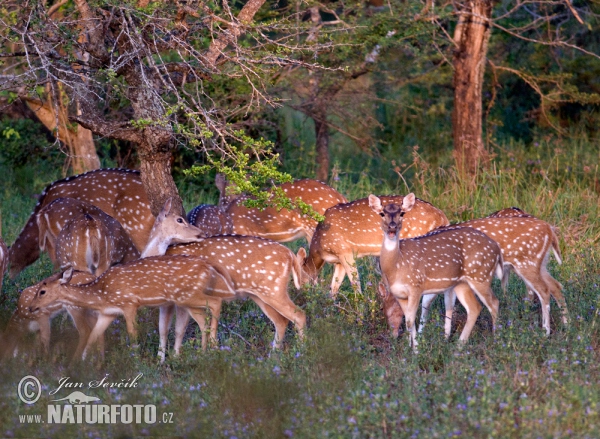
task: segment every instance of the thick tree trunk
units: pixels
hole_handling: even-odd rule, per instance
[[[321,181],[327,182],[328,180],[330,162],[329,147],[329,130],[325,112],[316,113],[313,118],[315,126],[316,146],[316,161],[317,165],[316,178]]]
[[[462,176],[475,175],[481,166],[487,166],[489,159],[489,154],[483,143],[482,132],[482,119],[483,115],[482,96],[483,78],[489,39],[491,32],[490,21],[492,9],[492,0],[468,0],[460,5],[460,18],[455,31],[454,40],[457,46],[453,57],[454,71],[454,95],[453,124],[454,156],[458,172]]]
[[[52,98],[52,90],[48,87],[47,92],[47,99],[44,101],[27,97],[24,98],[25,102],[47,129],[51,131],[68,149],[68,156],[65,169],[71,167],[74,174],[78,174],[100,168],[100,161],[96,151],[91,131],[75,123],[69,121],[69,113],[68,108],[64,103],[67,99],[61,86],[59,84],[57,92],[58,96],[56,100]],[[77,102],[77,112],[79,113],[79,105]]]

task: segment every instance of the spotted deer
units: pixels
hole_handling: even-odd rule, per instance
[[[317,225],[317,221],[297,211],[285,209],[278,210],[272,207],[262,209],[245,207],[242,203],[250,197],[245,195],[232,197],[225,194],[226,186],[216,184],[222,190],[220,204],[233,221],[233,233],[238,235],[257,236],[279,242],[288,242],[305,237],[310,242]],[[305,179],[289,183],[284,183],[280,187],[288,198],[294,201],[299,198],[304,202],[312,206],[315,211],[322,215],[328,208],[337,204],[347,202],[346,198],[334,189],[327,185],[315,180]]]
[[[482,307],[477,300],[476,295],[491,313],[493,328],[497,319],[498,311],[498,301],[491,288],[491,283],[494,272],[498,278],[502,278],[502,257],[499,245],[483,233],[471,228],[444,229],[431,232],[424,236],[407,239],[399,239],[405,215],[414,208],[416,200],[413,194],[408,194],[402,201],[401,205],[392,203],[384,206],[380,198],[374,195],[369,196],[369,206],[374,212],[382,217],[381,227],[384,235],[380,256],[380,261],[383,280],[390,292],[398,301],[405,315],[406,325],[413,348],[417,349],[416,313],[423,294],[450,294],[453,290],[467,311],[467,321],[459,340],[466,343]],[[449,325],[446,325],[446,335],[449,335]]]
[[[382,240],[380,218],[369,206],[369,201],[366,197],[349,203],[339,204],[328,209],[325,213],[325,220],[318,225],[310,244],[308,258],[299,258],[304,271],[303,282],[308,281],[316,282],[319,273],[326,262],[334,264],[334,272],[331,284],[331,295],[335,298],[346,275],[354,286],[360,290],[360,285],[354,259],[366,256],[379,256]],[[414,208],[407,212],[404,218],[404,226],[400,232],[400,238],[408,238],[422,235],[438,227],[450,224],[448,220],[442,211],[425,201],[416,198]],[[382,206],[395,203],[401,206],[404,196],[379,196]]]
[[[124,315],[131,340],[134,344],[138,338],[135,319],[138,308],[160,306],[166,303],[174,303],[183,309],[187,310],[198,323],[205,333],[205,308],[210,309],[214,319],[218,318],[221,307],[222,298],[234,295],[231,281],[227,272],[219,267],[209,264],[201,258],[184,255],[143,258],[126,264],[113,267],[91,283],[80,285],[73,285],[71,281],[73,270],[69,269],[56,278],[39,286],[29,308],[31,313],[35,313],[59,303],[66,305],[95,310],[98,314],[98,319],[88,339],[82,354],[84,360],[90,348],[118,315]],[[203,334],[203,346],[207,342]],[[180,349],[176,344],[176,353]]]
[[[519,215],[506,217],[490,217],[472,220],[448,226],[447,229],[473,228],[484,233],[498,244],[502,252],[505,271],[510,267],[525,283],[528,289],[534,292],[540,300],[542,311],[542,325],[548,335],[550,333],[550,297],[554,297],[561,310],[563,324],[568,325],[568,312],[566,302],[562,293],[562,285],[547,272],[547,263],[551,251],[559,264],[562,262],[558,240],[552,226],[541,220],[529,215]],[[423,300],[422,324],[427,320],[428,310],[433,297],[428,297]],[[506,273],[502,279],[504,289],[506,285]]]
[[[168,249],[167,255],[186,254],[201,257],[211,264],[219,264],[229,273],[238,299],[249,297],[254,301],[274,324],[275,332],[273,348],[280,348],[289,321],[295,324],[299,337],[303,337],[306,320],[305,312],[295,306],[289,296],[287,289],[291,272],[296,288],[300,288],[301,269],[294,254],[286,247],[270,240],[251,236],[227,235],[207,238],[199,242],[174,246]],[[160,346],[166,346],[166,334],[165,339]]]
[[[190,211],[187,216],[189,223],[199,228],[202,232],[203,237],[208,237],[217,235],[232,234],[233,232],[233,222],[231,216],[222,209],[221,207],[213,205],[201,204]]]
[[[529,217],[533,216],[528,214],[521,209],[517,207],[511,207],[505,208],[494,212],[487,216],[487,218],[498,218],[519,217]]]
[[[137,249],[141,251],[145,245],[154,220],[147,197],[142,185],[139,172],[125,169],[100,169],[60,180],[48,185],[39,198],[38,202],[25,226],[9,250],[10,273],[12,279],[26,267],[36,261],[39,256],[39,231],[37,223],[37,216],[40,210],[51,202],[58,198],[73,198],[91,203],[101,209],[120,223],[130,236]]]
[[[118,222],[105,214],[95,215],[84,213],[76,216],[65,225],[56,238],[54,243],[56,262],[63,269],[70,266],[79,271],[85,271],[98,276],[107,270],[110,266],[131,261],[139,258],[140,254],[128,235]]]
[[[17,308],[11,317],[5,330],[0,348],[0,359],[15,353],[19,344],[27,332],[39,330],[42,347],[45,354],[49,353],[51,330],[50,320],[65,309],[70,316],[79,334],[79,341],[73,357],[75,359],[80,357],[97,318],[93,311],[79,307],[65,306],[61,303],[55,303],[35,313],[31,312],[29,308],[31,302],[42,284],[54,281],[60,277],[59,273],[23,290],[18,301]],[[73,272],[72,284],[82,284],[92,282],[96,277],[86,272]],[[104,343],[103,336],[99,341],[102,351]]]

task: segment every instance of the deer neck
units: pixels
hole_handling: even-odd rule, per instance
[[[152,232],[146,246],[140,256],[140,258],[144,258],[152,256],[161,256],[166,254],[167,249],[171,243],[171,239],[160,235],[160,234],[155,236]]]
[[[99,285],[96,281],[92,283],[87,285],[63,285],[60,291],[60,295],[58,300],[64,304],[84,308],[100,309],[108,303],[96,293]]]
[[[390,267],[393,271],[393,269],[401,258],[401,251],[402,243],[399,239],[397,234],[392,238],[389,237],[387,233],[384,233],[384,237],[381,249],[380,256],[380,262],[382,270],[386,273],[386,267]]]

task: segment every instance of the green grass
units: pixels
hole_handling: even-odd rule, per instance
[[[227,303],[219,327],[220,348],[202,352],[198,346],[196,325],[190,325],[181,357],[169,357],[164,365],[157,364],[157,310],[143,310],[139,313],[140,347],[130,349],[123,319],[108,328],[106,361],[68,364],[77,334],[65,316],[54,319],[50,359],[38,355],[34,335],[18,356],[0,365],[0,437],[54,437],[159,436],[244,438],[327,437],[527,438],[598,437],[600,426],[600,264],[599,239],[598,146],[584,139],[568,143],[541,139],[536,147],[507,143],[498,149],[493,166],[470,185],[458,180],[450,167],[434,167],[426,154],[414,149],[405,164],[385,155],[364,161],[364,169],[338,162],[331,183],[351,200],[373,193],[406,193],[408,189],[444,210],[451,221],[480,217],[513,204],[557,226],[564,263],[559,266],[552,259],[549,271],[563,284],[572,324],[567,329],[561,324],[556,303],[551,303],[552,336],[546,337],[541,329],[539,304],[523,301],[527,294],[523,283],[512,275],[507,293],[501,292],[498,281],[493,285],[501,305],[498,331],[492,335],[489,313],[484,309],[468,344],[460,350],[456,342],[467,315],[458,305],[451,340],[443,338],[442,301],[438,299],[416,355],[409,349],[406,333],[397,340],[391,339],[377,302],[377,268],[371,257],[359,260],[363,294],[354,293],[346,280],[336,302],[326,296],[332,271],[326,269],[320,285],[290,292],[294,301],[307,312],[309,326],[304,344],[289,327],[283,351],[270,353],[273,326],[252,302]],[[19,414],[44,414],[50,391],[62,376],[86,383],[107,376],[115,380],[132,378],[143,372],[138,388],[113,391],[84,389],[107,404],[156,404],[158,413],[173,413],[174,424],[134,425],[35,425],[18,423]],[[40,191],[46,183],[58,177],[53,170],[38,171],[33,189],[17,182],[30,171],[14,171],[0,169],[9,178],[0,192],[3,232],[8,244],[13,242],[36,201],[30,195]],[[19,290],[52,273],[49,261],[44,257],[13,281],[6,279],[0,299],[0,327],[4,326],[15,306]],[[34,406],[20,403],[16,391],[19,380],[29,374],[37,376],[48,388]],[[298,177],[313,176],[302,147],[286,155],[285,167]],[[192,189],[182,186],[186,207],[216,200],[216,192],[202,185]]]

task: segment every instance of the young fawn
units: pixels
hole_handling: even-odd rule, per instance
[[[497,212],[486,218],[476,219],[449,226],[445,229],[473,228],[484,233],[498,244],[502,252],[504,267],[504,275],[502,279],[502,285],[505,290],[508,274],[511,268],[525,283],[529,291],[533,291],[540,300],[542,312],[542,325],[548,335],[550,332],[550,297],[554,297],[560,308],[562,314],[563,324],[568,325],[566,302],[562,293],[562,285],[547,272],[547,265],[550,253],[553,253],[558,263],[562,263],[558,240],[551,225],[543,221],[514,208],[510,208]],[[422,325],[426,320],[430,303],[433,297],[423,298]]]
[[[373,211],[382,217],[382,228],[384,236],[380,257],[381,269],[384,281],[390,292],[398,301],[405,315],[407,328],[413,348],[417,348],[415,320],[418,307],[423,295],[449,293],[453,290],[467,311],[467,322],[460,336],[461,342],[466,342],[481,310],[481,306],[473,293],[475,293],[491,313],[493,328],[497,319],[498,311],[498,301],[491,288],[493,273],[502,278],[502,258],[499,246],[484,234],[476,230],[467,228],[437,231],[421,237],[400,240],[399,235],[403,225],[403,216],[415,206],[415,194],[408,194],[402,201],[402,205],[394,204],[382,205],[381,200],[373,195],[369,195],[369,204]]]
[[[319,273],[326,262],[335,265],[330,294],[335,297],[346,275],[354,286],[360,291],[360,283],[355,265],[355,258],[367,256],[379,256],[382,241],[379,216],[370,209],[368,198],[363,198],[349,203],[339,204],[328,209],[325,213],[325,220],[318,225],[311,241],[308,257],[300,260],[304,272],[303,283],[309,281],[316,282]],[[423,235],[436,228],[450,223],[442,211],[425,201],[416,199],[413,209],[405,214],[404,221],[404,226],[400,232],[400,238],[409,238]],[[378,198],[384,206],[388,204],[401,204],[404,197],[400,196],[382,196]]]
[[[133,342],[137,340],[136,318],[137,308],[144,306],[159,306],[169,303],[173,303],[189,312],[203,330],[203,346],[205,346],[205,308],[210,309],[214,319],[218,319],[221,307],[222,298],[235,295],[228,273],[219,267],[209,264],[201,258],[184,255],[150,257],[113,267],[91,283],[80,285],[71,284],[72,269],[65,271],[62,275],[43,282],[39,285],[29,308],[32,314],[59,303],[66,305],[95,310],[98,314],[98,319],[88,339],[82,354],[84,359],[92,345],[118,315],[124,315],[128,332]],[[175,349],[178,353],[180,345],[176,345]]]

